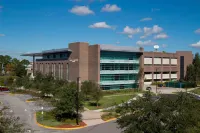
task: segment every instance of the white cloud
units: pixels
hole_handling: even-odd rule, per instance
[[[111,26],[106,24],[106,22],[97,22],[99,23],[95,23],[89,26],[89,28],[105,28],[110,29],[114,27]]]
[[[200,48],[200,41],[198,42],[190,45],[190,46],[196,48]]]
[[[116,12],[121,11],[121,8],[119,7],[115,4],[111,5],[110,4],[106,4],[101,10],[103,12]]]
[[[162,47],[165,48],[169,45],[163,44],[162,43]]]
[[[158,26],[159,25],[155,25],[152,27],[145,27],[143,28],[144,32],[144,36],[141,37],[144,38],[153,34],[157,34],[163,31],[163,28]]]
[[[142,39],[146,38],[145,34],[144,36],[140,36],[140,39]]]
[[[151,21],[153,19],[151,18],[144,18],[139,21]]]
[[[120,44],[119,40],[118,42],[117,40],[116,44]]]
[[[150,41],[152,40],[149,40],[145,41],[137,41],[136,44],[140,46],[146,46],[151,45],[155,45],[157,43]]]
[[[132,38],[134,34],[136,34],[142,31],[141,30],[140,28],[135,28],[135,29],[128,26],[126,26],[123,31],[122,34],[124,34],[128,35],[129,38]]]
[[[74,6],[69,12],[73,13],[73,14],[85,16],[84,15],[94,14],[94,12],[93,11],[88,8],[90,7],[84,6]]]
[[[123,29],[125,30],[121,33],[131,35],[136,34],[142,31],[140,30],[142,29],[138,28],[134,29],[128,26],[127,26]]]
[[[200,28],[196,30],[195,29],[195,33],[200,34]]]
[[[0,38],[2,36],[5,36],[5,34],[0,34]]]
[[[128,35],[128,38],[133,38],[133,35]]]
[[[164,33],[161,33],[156,35],[155,34],[154,39],[164,39],[168,38],[168,35]]]

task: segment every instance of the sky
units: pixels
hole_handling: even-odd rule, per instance
[[[160,45],[159,51],[174,52],[179,50],[186,51],[190,50],[194,53],[200,51],[200,0],[0,0],[0,54],[6,54],[19,58],[21,53],[34,52],[39,52],[44,50],[68,47],[68,43],[75,42],[87,42],[91,44],[105,44],[123,46],[144,47],[145,51],[153,51],[153,45]]]

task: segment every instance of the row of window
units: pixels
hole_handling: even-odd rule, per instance
[[[56,53],[58,54],[53,54],[43,55],[43,59],[59,59],[68,58],[69,55],[66,53]]]
[[[101,51],[100,56],[101,59],[108,59],[123,60],[132,60],[137,59],[141,56],[136,53],[128,52],[123,52],[111,51],[113,52],[109,51]]]
[[[123,89],[128,89],[137,88],[137,85],[135,84],[121,84],[117,85],[101,85],[101,89],[106,90],[110,90]]]
[[[59,79],[68,79],[68,66],[67,66],[65,71],[64,68],[65,70],[64,65],[63,63],[58,63],[60,64],[36,64],[36,71],[38,71],[44,74],[49,74],[51,73],[53,77],[57,77]],[[66,70],[66,78],[64,77],[64,73]]]
[[[132,74],[102,74],[104,75],[100,75],[100,81],[115,81],[130,80],[135,80],[137,76],[138,75]]]
[[[107,63],[104,63],[100,64],[100,70],[138,70],[139,68],[139,64],[113,64]]]

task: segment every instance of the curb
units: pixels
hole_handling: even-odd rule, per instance
[[[31,101],[27,100],[24,102],[31,103],[29,102],[34,102],[36,101]]]
[[[103,122],[108,122],[116,120],[118,118],[112,118],[110,119],[109,119]]]
[[[48,129],[59,130],[74,130],[83,128],[87,127],[87,125],[85,126],[80,127],[68,128],[59,128],[47,126],[41,124],[37,122],[36,113],[34,113],[34,118],[37,125],[44,128]]]

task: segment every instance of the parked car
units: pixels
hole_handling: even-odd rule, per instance
[[[8,87],[0,86],[0,91],[9,91]]]

